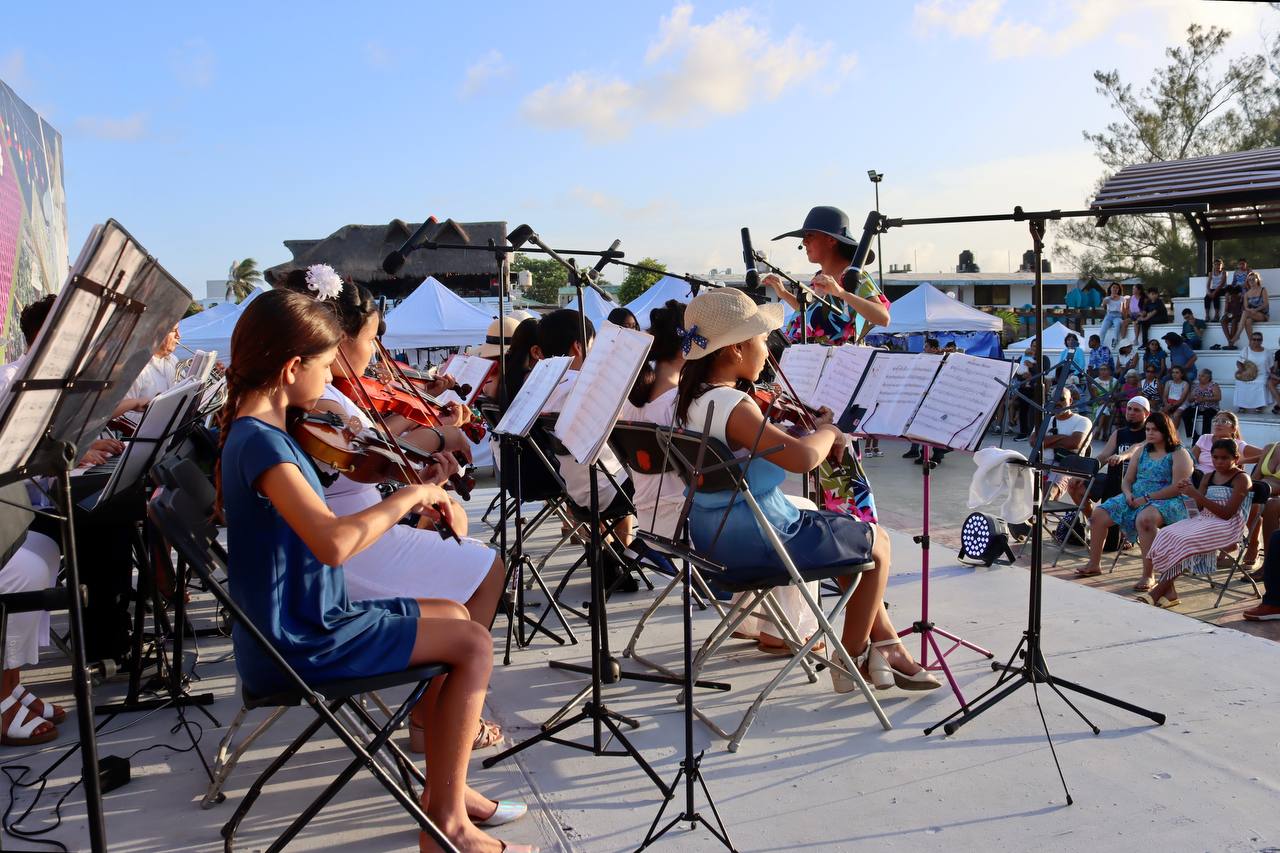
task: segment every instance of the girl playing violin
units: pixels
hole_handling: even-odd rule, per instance
[[[800,570],[850,563],[873,563],[875,567],[864,572],[846,609],[842,643],[877,688],[935,689],[941,684],[915,662],[900,641],[882,605],[890,562],[889,535],[876,525],[831,511],[798,509],[780,489],[789,472],[808,473],[843,444],[844,437],[824,409],[815,432],[800,437],[763,421],[764,415],[746,391],[765,365],[767,333],[781,324],[781,305],[756,306],[742,291],[728,288],[701,293],[686,307],[685,324],[691,343],[679,381],[675,414],[676,424],[702,432],[709,412],[713,415],[707,432],[737,453],[756,447],[782,447],[782,451],[751,461],[747,478],[751,491]],[[687,525],[694,545],[733,572],[759,572],[762,562],[777,559],[748,506],[740,500],[729,505],[728,495],[695,493]],[[842,693],[855,689],[854,682],[833,668],[834,690]],[[844,575],[839,582],[847,587],[853,577]]]
[[[473,621],[487,628],[492,624],[504,579],[504,564],[494,551],[478,540],[445,541],[436,531],[395,524],[344,565],[349,592],[357,599],[402,596],[419,599],[443,599],[464,605]],[[381,317],[374,299],[365,287],[342,281],[330,268],[311,269],[312,277],[325,276],[336,295],[324,302],[334,310],[342,333],[332,374],[359,380],[372,358]],[[430,481],[440,482],[458,469],[450,453],[469,449],[467,437],[455,426],[421,427],[398,415],[387,414],[384,422],[403,442],[428,453],[435,453],[439,467]],[[376,484],[358,482],[329,469],[334,476],[325,488],[325,500],[336,513],[351,514],[379,505],[383,498]],[[334,413],[363,429],[373,429],[374,423],[358,404],[328,381],[313,408],[320,413]],[[465,536],[468,524],[463,509],[450,499],[450,525],[459,536]],[[486,722],[476,737],[476,748],[492,745],[502,737],[496,725]],[[283,286],[310,296],[306,271],[293,271]],[[411,722],[411,748],[421,752],[423,741],[421,726]]]
[[[313,407],[330,379],[342,331],[329,306],[289,290],[272,290],[246,306],[233,334],[227,403],[220,416],[221,459],[218,470],[218,501],[228,528],[230,593],[301,677],[317,682],[387,673],[430,662],[448,663],[451,671],[434,694],[426,695],[413,713],[432,716],[426,743],[428,784],[422,798],[425,811],[461,850],[499,851],[503,845],[474,826],[494,805],[466,785],[466,768],[492,665],[492,645],[487,629],[471,621],[466,610],[452,601],[400,597],[353,602],[348,596],[341,565],[376,542],[409,511],[439,512],[452,519],[459,514],[437,485],[414,485],[354,513],[336,514],[325,502],[314,466],[287,431],[289,419]],[[284,687],[282,679],[238,628],[232,633],[239,673],[248,691],[264,695]],[[423,850],[434,849],[428,838],[420,836]]]

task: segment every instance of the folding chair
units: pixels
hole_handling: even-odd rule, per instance
[[[590,508],[579,506],[568,494],[567,485],[557,466],[553,466],[543,446],[554,456],[566,456],[571,454],[552,431],[558,414],[539,415],[536,429],[541,429],[541,442],[532,442],[536,457],[544,463],[548,473],[553,475],[566,499],[564,504],[572,520],[579,529],[591,522]],[[609,513],[606,507],[600,507],[601,520],[605,528],[601,536],[602,553],[608,550],[624,571],[605,592],[606,600],[626,574],[635,573],[649,590],[654,588],[639,564],[639,553],[629,552],[613,535],[619,522],[635,513],[634,507],[628,498],[619,509]],[[560,597],[577,570],[588,562],[589,550],[585,550],[566,571],[555,588],[553,595],[563,608],[585,619],[584,614],[564,604]],[[618,482],[602,466],[599,473],[612,484],[617,494],[625,497],[626,493]],[[547,562],[548,554],[539,562],[539,569]]]
[[[443,849],[456,850],[422,810],[414,785],[426,784],[422,771],[390,740],[434,678],[447,673],[447,667],[436,663],[378,676],[310,684],[300,677],[215,579],[216,572],[226,572],[225,556],[216,541],[216,529],[211,520],[211,503],[205,503],[209,485],[192,464],[182,461],[165,475],[179,486],[162,485],[148,503],[148,515],[178,553],[207,584],[212,594],[278,669],[286,686],[268,695],[255,695],[241,687],[245,708],[285,708],[307,704],[317,716],[264,770],[250,787],[244,799],[222,829],[225,851],[233,851],[235,832],[269,780],[323,727],[327,725],[351,752],[353,759],[266,849],[271,852],[282,850],[363,766]],[[357,701],[366,693],[407,685],[411,686],[409,694],[381,727]],[[253,737],[261,735],[261,725]]]
[[[1271,495],[1271,485],[1265,481],[1260,480],[1254,483],[1241,508],[1247,518],[1247,522],[1240,541],[1230,550],[1233,554],[1226,580],[1221,583],[1214,607],[1219,607],[1237,570],[1241,573],[1243,579],[1250,584],[1254,597],[1261,599],[1262,594],[1249,572],[1243,570],[1242,561],[1249,542],[1261,523],[1263,511]],[[1217,563],[1217,552],[1202,555],[1212,568],[1208,573],[1202,575],[1192,574],[1186,575],[1189,579],[1206,581],[1211,589],[1215,586],[1214,575],[1220,568]]]
[[[1076,524],[1084,522],[1083,506],[1089,499],[1089,493],[1099,475],[1101,467],[1100,461],[1090,456],[1073,456],[1055,463],[1054,472],[1084,480],[1084,489],[1080,501],[1071,501],[1068,494],[1066,500],[1045,500],[1043,512],[1045,532],[1056,540],[1055,530],[1065,520],[1072,527],[1057,545],[1057,553],[1051,566],[1056,567],[1073,536]]]
[[[643,657],[636,650],[640,638],[650,619],[672,592],[682,585],[685,571],[689,572],[692,586],[704,601],[710,601],[721,619],[726,615],[726,611],[706,582],[698,566],[706,562],[689,552],[685,538],[670,539],[639,528],[636,543],[653,552],[652,561],[664,561],[669,567],[666,572],[672,576],[671,581],[655,598],[639,619],[622,653],[648,667],[673,677],[680,675],[661,664]],[[619,457],[630,471],[648,475],[658,475],[679,471],[679,466],[658,434],[664,428],[648,423],[620,421],[615,426],[609,440]],[[684,494],[672,497],[684,502]],[[713,566],[713,571],[719,573],[719,566]]]
[[[796,666],[812,662],[840,669],[857,684],[884,729],[891,729],[891,724],[839,638],[840,634],[831,623],[841,615],[856,588],[860,573],[871,568],[873,563],[852,563],[801,572],[750,492],[745,476],[751,459],[734,455],[723,443],[689,430],[646,427],[676,461],[676,469],[689,487],[701,493],[734,492],[726,514],[739,499],[748,506],[782,568],[772,561],[763,561],[757,569],[727,575],[725,567],[694,547],[645,533],[641,535],[648,544],[672,556],[690,560],[708,580],[729,591],[745,593],[731,607],[704,642],[695,659],[692,678],[698,681],[700,669],[748,615],[762,605],[794,652],[761,691],[732,731],[722,728],[695,705],[693,711],[713,732],[729,741],[728,750],[736,751],[766,699]],[[771,590],[790,584],[798,585],[801,596],[819,624],[817,630],[806,640],[798,637],[783,614],[772,606]],[[852,574],[853,582],[842,592],[829,612],[824,611],[804,584]],[[812,651],[819,641],[827,642],[828,658],[821,658]]]

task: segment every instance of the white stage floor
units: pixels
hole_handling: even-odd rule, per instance
[[[1075,694],[1069,696],[1103,731],[1097,737],[1043,685],[1039,694],[1075,804],[1067,807],[1029,686],[950,737],[920,731],[957,707],[947,688],[922,695],[890,690],[878,694],[895,729],[883,732],[859,694],[835,695],[825,674],[812,685],[798,671],[774,693],[737,754],[695,722],[695,744],[707,750],[702,770],[736,846],[743,851],[888,849],[899,850],[1265,850],[1280,847],[1280,743],[1275,676],[1280,669],[1280,645],[1139,604],[1077,584],[1049,578],[1045,582],[1044,646],[1054,674],[1168,714],[1164,727]],[[628,758],[597,757],[553,744],[540,744],[489,771],[474,765],[472,783],[491,796],[526,798],[535,813],[501,834],[509,841],[539,843],[545,851],[620,851],[636,849],[661,802],[656,788]],[[218,831],[257,772],[310,715],[293,711],[247,756],[227,787],[228,802],[202,812],[203,772],[196,755],[159,747],[133,757],[133,782],[106,797],[111,850],[221,850]],[[932,616],[939,625],[1008,657],[1025,626],[1028,575],[1020,568],[971,569],[955,566],[953,552],[935,549]],[[495,670],[487,711],[518,741],[584,684],[578,677],[546,667],[548,659],[586,661],[586,646],[560,647],[543,639]],[[416,850],[412,825],[365,775],[315,819],[291,850]],[[297,758],[261,798],[239,833],[239,850],[261,850],[337,770],[347,753],[331,738]],[[675,775],[681,755],[682,719],[673,688],[629,681],[606,690],[608,704],[642,722],[631,739],[666,782]],[[704,677],[733,681],[730,695],[699,691],[701,704],[729,723],[781,663],[737,642],[732,653],[715,661]],[[118,717],[106,729],[138,724],[103,738],[101,753],[124,755],[151,744],[181,744],[172,710]],[[227,643],[204,641],[195,689],[215,691],[214,713],[225,726],[238,707]],[[919,552],[907,537],[896,535],[890,613],[901,628],[919,613]],[[669,664],[679,661],[680,611],[673,598],[644,636],[650,653]],[[961,649],[949,658],[963,688],[970,697],[995,681],[987,662]],[[610,608],[613,648],[621,650],[648,595],[617,596]],[[88,847],[79,794],[67,803],[65,825],[51,834],[76,850]],[[671,832],[655,849],[710,851],[722,849],[705,830]],[[68,693],[64,669],[32,673],[48,697]],[[74,757],[53,773],[47,806],[79,770]],[[199,747],[210,760],[221,731],[208,729]],[[57,754],[49,750],[28,763],[41,771]],[[698,638],[712,625],[710,613],[696,617]],[[565,733],[577,740],[591,737],[585,723]],[[50,815],[42,808],[26,824],[32,828]],[[499,659],[505,621],[494,630]],[[470,504],[485,507],[487,489]],[[71,721],[59,743],[71,744]],[[5,749],[8,763],[23,753]]]

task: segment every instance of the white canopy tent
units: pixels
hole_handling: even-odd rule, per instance
[[[980,311],[950,297],[930,283],[923,283],[904,296],[892,302],[890,324],[886,327],[874,329],[877,333],[900,334],[916,332],[968,332],[989,331],[999,333],[1003,328],[1003,322],[1000,317]]]
[[[1062,323],[1056,323],[1043,330],[1043,344],[1046,355],[1061,351],[1065,346],[1065,339],[1067,335],[1075,334],[1080,344],[1079,349],[1084,352],[1088,352],[1086,336],[1076,332]],[[1028,346],[1035,342],[1035,335],[1017,341],[1007,346],[1006,351],[1020,354],[1026,350]]]
[[[476,344],[484,341],[487,329],[493,318],[485,311],[463,300],[433,277],[429,277],[386,317],[387,330],[382,340],[387,348],[393,350],[421,349]]]
[[[605,299],[591,287],[584,287],[585,312],[587,317],[597,329],[606,321],[610,312],[619,307],[617,303]],[[564,306],[572,310],[578,310],[578,301],[576,297]]]
[[[244,306],[262,293],[266,292],[268,288],[255,286],[240,303],[228,300],[184,319],[179,322],[179,330],[183,341],[196,334],[198,330],[218,322],[227,316],[234,316],[238,317]]]
[[[667,276],[666,275],[642,294],[624,306],[634,314],[641,329],[647,329],[649,325],[649,313],[654,308],[661,307],[669,300],[673,299],[686,304],[692,300],[693,296],[690,286],[687,282]]]

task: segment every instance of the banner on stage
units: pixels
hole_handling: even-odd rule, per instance
[[[25,347],[17,319],[22,308],[49,293],[57,293],[66,278],[68,267],[68,244],[66,206],[63,182],[63,148],[60,134],[0,80],[0,345],[3,349],[0,361],[12,361]]]

